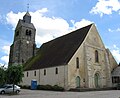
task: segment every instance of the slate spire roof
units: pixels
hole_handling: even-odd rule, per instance
[[[87,26],[80,29],[74,31],[70,33],[63,36],[57,38],[53,40],[43,44],[40,48],[37,55],[29,60],[28,61],[25,65],[25,69],[26,71],[28,70],[32,70],[45,68],[57,66],[64,65],[68,64],[68,63],[74,54],[80,46],[86,37],[90,29],[93,24],[91,24]]]
[[[23,16],[30,16],[31,18],[31,16],[28,11],[27,11],[25,15]]]
[[[21,26],[26,27],[28,27],[32,29],[36,29],[35,28],[33,24],[32,22],[31,24],[31,16],[28,11],[27,11],[25,15],[24,14],[23,19],[19,19],[18,23],[16,27],[16,28],[20,28]]]

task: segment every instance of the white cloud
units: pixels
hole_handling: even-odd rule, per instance
[[[8,24],[12,25],[14,30],[16,26],[19,19],[23,19],[22,18],[25,13],[24,11],[23,13],[19,12],[20,13],[16,14],[11,11],[11,12],[8,13],[6,19]]]
[[[44,13],[48,12],[48,9],[47,8],[42,8],[41,10],[37,10],[40,12],[38,13]]]
[[[48,12],[48,9],[47,8],[43,8],[43,9],[35,11],[36,12],[29,12],[32,17],[32,22],[35,26],[36,30],[36,42],[38,46],[45,42],[46,42],[60,36],[65,34],[71,31],[72,30],[79,28],[80,28],[89,24],[93,22],[88,21],[90,20],[82,19],[81,21],[77,22],[76,23],[73,19],[71,22],[73,23],[73,27],[70,27],[67,21],[62,18],[58,17],[47,17],[43,14]],[[12,25],[13,27],[14,29],[19,19],[22,19],[26,12],[20,12],[16,14],[17,13],[13,13],[12,11],[8,13],[6,19],[8,24]]]
[[[89,24],[94,23],[90,21],[85,19],[83,19],[79,22],[74,23],[75,28],[78,28],[76,29],[87,26]]]
[[[93,23],[93,22],[86,19],[82,19],[78,22],[75,22],[75,20],[70,20],[70,22],[74,25],[71,27],[69,27],[69,32],[73,31],[80,28],[84,27]]]
[[[120,60],[120,48],[119,48],[115,45],[113,45],[113,49],[112,47],[111,52],[119,64]]]
[[[10,50],[10,46],[3,46],[2,49],[4,52],[4,53],[8,55]]]
[[[1,57],[0,60],[3,61],[6,66],[8,65],[9,57],[10,46],[3,46],[1,49],[4,54],[5,55]]]
[[[111,32],[120,32],[120,28],[118,28],[113,30],[109,28],[108,31]]]
[[[90,12],[91,13],[96,14],[100,14],[101,18],[103,15],[104,14],[109,15],[113,13],[114,12],[118,12],[119,14],[120,6],[120,1],[118,0],[98,0],[97,5],[96,3],[95,8],[94,6]]]
[[[1,39],[0,40],[0,64],[2,67],[5,63],[5,67],[9,66],[8,65],[9,57],[10,43],[8,41]]]
[[[5,62],[6,65],[8,65],[9,57],[7,54],[6,56],[2,56],[0,59]]]

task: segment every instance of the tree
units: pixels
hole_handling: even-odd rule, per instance
[[[6,76],[5,78],[5,71],[3,67],[0,67],[0,86],[4,84],[5,84],[6,81],[5,80]]]
[[[14,91],[14,84],[17,84],[21,82],[22,81],[23,73],[23,69],[22,65],[12,65],[7,67],[9,68],[6,70],[7,82],[7,83],[12,84],[13,84],[13,93]]]

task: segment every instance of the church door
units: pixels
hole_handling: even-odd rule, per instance
[[[78,75],[76,78],[76,87],[79,88],[80,88],[80,77]]]
[[[96,88],[99,88],[100,86],[100,77],[98,73],[96,73],[94,77],[95,85]]]

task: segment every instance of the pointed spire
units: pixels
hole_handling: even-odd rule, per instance
[[[31,16],[29,13],[29,2],[27,5],[27,11],[25,15],[30,16]]]
[[[25,15],[23,17],[23,21],[27,23],[31,23],[31,15],[29,13],[29,4],[27,4],[27,11]]]

